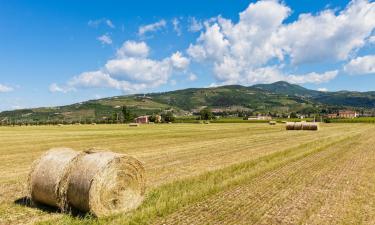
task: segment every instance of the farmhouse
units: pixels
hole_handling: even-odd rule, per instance
[[[330,113],[332,114],[327,114],[327,118],[333,119],[338,117],[338,114],[336,113]]]
[[[149,122],[149,116],[141,116],[134,119],[135,124],[136,123],[144,124]]]
[[[339,111],[339,115],[337,115],[341,118],[355,118],[359,116],[359,114],[357,112],[348,110],[341,110],[343,111]]]

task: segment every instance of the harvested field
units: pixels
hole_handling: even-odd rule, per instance
[[[91,125],[52,127],[0,127],[0,134],[0,210],[0,224],[25,224],[29,223],[60,224],[98,224],[250,224],[375,224],[375,138],[375,126],[370,124],[322,124],[319,132],[300,131],[296,132],[287,132],[284,126],[270,126],[266,124],[211,124],[207,127],[196,124],[166,124],[164,125],[143,125],[136,129],[123,125]],[[97,219],[90,217],[81,218],[59,213],[50,208],[39,208],[23,206],[22,198],[26,195],[26,182],[31,163],[51,147],[65,147],[81,150],[97,147],[131,155],[142,161],[145,165],[147,182],[146,199],[138,209],[126,214],[119,214]]]

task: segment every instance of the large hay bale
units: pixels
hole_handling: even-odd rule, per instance
[[[296,122],[294,125],[294,130],[302,130],[303,128],[303,123],[299,122]]]
[[[145,189],[144,166],[136,159],[126,155],[109,152],[102,152],[87,152],[87,154],[79,158],[78,162],[74,165],[69,178],[69,182],[67,194],[69,205],[84,212],[90,212],[97,216],[107,215],[112,213],[125,212],[135,208],[139,206],[143,200]]]
[[[287,122],[286,125],[286,130],[294,130],[294,127],[295,123],[293,122]]]
[[[33,201],[57,207],[64,211],[67,207],[67,202],[66,195],[68,183],[68,177],[71,170],[72,166],[82,154],[71,149],[67,148],[55,148],[48,151],[37,160],[33,164],[29,175],[28,188],[30,196]]]

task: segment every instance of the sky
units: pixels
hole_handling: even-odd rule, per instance
[[[137,93],[161,92],[193,87],[212,87],[222,85],[238,84],[248,86],[259,83],[270,83],[282,80],[320,91],[354,90],[365,91],[375,90],[375,2],[368,0],[355,0],[351,1],[337,0],[320,1],[314,0],[266,0],[256,1],[235,0],[175,1],[169,0],[151,1],[83,1],[66,0],[62,1],[22,0],[14,1],[0,0],[0,111],[33,107],[63,105],[98,98]]]

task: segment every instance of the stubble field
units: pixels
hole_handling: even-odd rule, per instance
[[[50,224],[375,224],[375,126],[371,124],[323,124],[320,131],[286,131],[283,125],[270,126],[266,124],[157,124],[138,127],[129,127],[125,125],[48,126],[32,127],[0,127],[0,224],[31,224],[35,223]],[[22,199],[27,194],[26,187],[27,176],[32,162],[51,147],[70,147],[80,151],[94,147],[128,154],[134,156],[143,162],[146,168],[147,182],[147,189],[145,201],[138,209],[128,213],[98,219],[87,215],[83,218],[60,213],[50,208],[36,208],[24,206]]]

